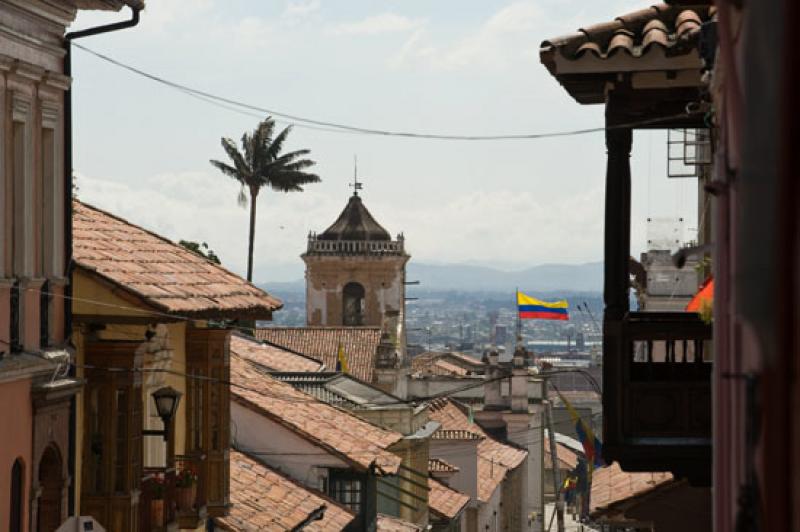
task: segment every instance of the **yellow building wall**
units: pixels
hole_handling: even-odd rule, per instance
[[[135,306],[131,301],[118,295],[118,290],[111,289],[108,285],[95,279],[91,275],[78,270],[73,276],[73,298],[72,307],[73,315],[107,316],[111,317],[148,316],[148,309],[143,306]],[[167,330],[168,344],[172,355],[169,373],[164,373],[164,385],[172,387],[181,392],[182,396],[176,416],[174,438],[176,455],[185,454],[186,430],[186,381],[184,376],[186,368],[186,321],[167,323],[159,322],[163,317],[154,314],[152,327],[163,323]],[[80,503],[84,424],[83,391],[77,395],[76,422],[76,472],[74,481],[76,489],[76,514],[80,515]],[[107,323],[105,329],[94,333],[95,338],[107,340],[140,340],[144,343],[147,326]],[[84,373],[85,353],[88,332],[80,325],[74,325],[73,330],[73,342],[76,349],[77,375],[82,378]],[[151,390],[145,385],[149,373],[144,373],[142,392],[143,390],[144,414],[148,412],[147,406],[152,404]],[[159,437],[146,436],[143,445],[144,455],[144,464],[150,463],[148,452],[148,440]],[[159,419],[158,428],[163,427]],[[154,405],[150,410],[155,411]]]

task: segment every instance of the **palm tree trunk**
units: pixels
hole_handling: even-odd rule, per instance
[[[252,187],[250,189],[250,222],[249,233],[248,252],[247,275],[247,281],[252,282],[253,259],[254,251],[254,242],[256,213],[256,203],[258,192],[258,188]]]

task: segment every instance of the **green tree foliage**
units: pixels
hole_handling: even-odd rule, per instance
[[[180,240],[179,244],[185,248],[198,254],[217,264],[221,264],[220,260],[213,250],[210,249],[206,242],[199,243],[194,241]]]
[[[304,185],[321,181],[317,175],[306,172],[315,162],[304,157],[311,152],[306,149],[282,153],[283,146],[292,126],[287,127],[275,136],[275,121],[268,116],[252,133],[245,133],[241,138],[241,152],[235,142],[228,138],[221,138],[221,144],[232,164],[216,160],[209,161],[224,174],[236,180],[241,186],[239,197],[240,205],[245,206],[247,202],[246,190],[249,194],[250,204],[250,218],[248,248],[247,281],[252,281],[256,210],[257,196],[264,186],[279,192],[303,191]]]

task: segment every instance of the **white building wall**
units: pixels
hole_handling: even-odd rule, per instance
[[[480,440],[441,440],[431,439],[429,453],[430,458],[438,458],[456,466],[460,470],[452,474],[448,484],[454,489],[470,496],[473,506],[477,500],[478,490],[478,463],[477,446]]]
[[[501,513],[502,509],[500,504],[502,499],[501,496],[502,492],[501,485],[498,485],[489,501],[483,503],[479,503],[479,508],[478,521],[479,525],[478,532],[500,532],[502,523]]]
[[[350,468],[348,464],[321,447],[314,445],[294,432],[247,407],[235,402],[231,402],[231,435],[233,447],[248,453],[265,464],[284,473],[304,485],[319,490],[323,488],[322,481],[326,468]]]

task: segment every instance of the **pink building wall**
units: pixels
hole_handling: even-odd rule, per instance
[[[32,423],[33,415],[30,397],[30,389],[31,383],[29,379],[24,379],[0,384],[0,402],[3,406],[5,412],[0,418],[0,496],[0,530],[9,530],[11,471],[16,458],[21,458],[24,465],[24,484],[22,492],[23,508],[23,530],[27,530],[29,525],[29,508],[32,462],[31,458],[32,446]]]

